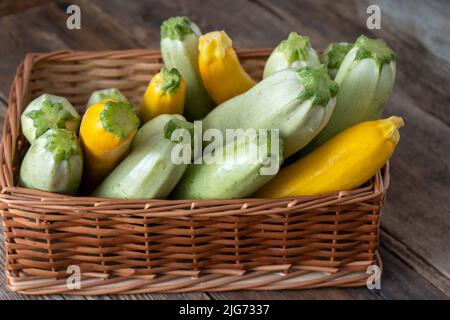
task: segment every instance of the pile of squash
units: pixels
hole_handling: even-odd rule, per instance
[[[215,31],[202,35],[199,28],[186,17],[172,17],[161,25],[161,50],[165,67],[153,76],[138,106],[134,107],[116,87],[92,92],[82,119],[67,99],[46,93],[31,102],[21,115],[22,130],[31,145],[21,164],[19,186],[72,195],[80,194],[100,197],[121,198],[224,199],[248,197],[270,198],[315,195],[356,188],[372,177],[386,162],[395,150],[403,120],[396,116],[379,119],[394,86],[396,66],[394,52],[382,41],[361,36],[353,43],[333,43],[319,56],[312,47],[309,38],[293,32],[275,48],[265,64],[263,79],[257,83],[242,67],[228,35],[223,31]],[[217,137],[225,137],[231,129],[252,133],[224,141]],[[200,133],[200,144],[195,144],[199,125],[206,134]],[[184,161],[174,160],[174,154],[183,154]]]

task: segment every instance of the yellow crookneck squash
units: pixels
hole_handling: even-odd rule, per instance
[[[120,102],[110,99],[106,99],[90,106],[83,116],[80,128],[80,139],[84,154],[84,176],[85,190],[91,191],[100,183],[128,152],[130,144],[136,132],[140,122],[131,104],[124,102]]]
[[[237,56],[232,46],[232,41],[224,31],[214,31],[201,36],[199,40],[199,68],[201,77],[204,85],[209,95],[217,105],[227,100],[248,90],[256,84],[254,80],[248,75],[241,65]]]
[[[260,198],[278,198],[294,196],[308,196],[353,189],[361,185],[368,180],[383,166],[393,153],[400,138],[398,129],[403,126],[402,118],[395,116],[386,119],[363,122],[343,131],[307,155],[280,171],[277,176],[257,192],[254,196]]]
[[[162,68],[160,72],[153,76],[149,84],[141,101],[139,115],[143,123],[145,123],[159,115],[164,114],[183,114],[186,92],[186,85],[178,70],[174,68],[170,69]]]

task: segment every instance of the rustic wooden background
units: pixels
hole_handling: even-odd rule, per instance
[[[160,39],[159,28],[162,20],[175,15],[187,15],[205,31],[225,28],[237,47],[273,47],[293,30],[311,37],[314,48],[324,48],[331,41],[352,41],[360,34],[383,38],[396,51],[398,76],[395,88],[385,114],[402,115],[407,125],[401,130],[401,142],[391,162],[392,181],[382,221],[381,255],[385,266],[380,290],[370,291],[365,288],[343,289],[324,289],[276,292],[243,292],[84,297],[88,299],[356,299],[448,299],[450,295],[450,117],[450,1],[399,0],[383,1],[273,1],[255,0],[213,1],[195,0],[147,1],[99,0],[91,1],[1,0],[0,5],[0,115],[2,122],[7,106],[7,95],[16,68],[26,52],[45,52],[67,48],[77,50],[94,50],[140,48],[158,48]],[[81,30],[70,31],[66,27],[66,7],[72,3],[81,6]],[[369,3],[379,5],[381,9],[381,30],[370,31],[366,27],[366,9]],[[26,297],[8,291],[4,285],[4,274],[0,271],[0,299],[71,299],[63,295]],[[0,246],[0,266],[4,268],[4,249]]]

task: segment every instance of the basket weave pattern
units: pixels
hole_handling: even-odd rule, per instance
[[[10,92],[8,114],[5,120],[0,155],[0,181],[2,188],[0,203],[5,237],[7,285],[12,290],[28,294],[48,294],[52,293],[87,294],[237,290],[245,289],[270,290],[335,286],[364,286],[368,275],[365,271],[369,265],[380,262],[377,255],[381,209],[389,179],[387,166],[360,189],[321,196],[278,199],[246,199],[213,201],[165,200],[126,200],[85,197],[73,197],[16,187],[20,162],[28,145],[20,131],[20,114],[28,102],[44,92],[64,96],[82,113],[91,91],[111,87],[119,88],[134,104],[138,103],[151,76],[161,68],[162,62],[159,50],[134,50],[98,52],[76,52],[66,51],[47,54],[29,54],[19,67]],[[271,49],[237,50],[244,69],[257,79],[261,78],[264,63]],[[67,268],[74,264],[81,269],[82,289],[72,290],[66,286]]]

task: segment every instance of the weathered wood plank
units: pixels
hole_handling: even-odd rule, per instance
[[[399,29],[403,32],[409,34],[414,38],[416,38],[435,55],[450,63],[450,53],[448,49],[450,46],[450,39],[448,35],[450,31],[450,24],[448,20],[449,5],[448,1],[439,0],[423,1],[418,0],[398,1],[393,0],[382,1],[369,2],[380,5],[383,15],[387,15],[386,27]],[[382,28],[385,27],[383,22]]]
[[[130,31],[133,36],[146,47],[158,48],[160,41],[160,25],[166,19],[173,16],[186,15],[199,26],[204,33],[216,30],[225,30],[233,40],[236,47],[273,47],[281,39],[287,36],[290,30],[284,22],[276,19],[267,11],[245,0],[235,0],[231,3],[226,1],[196,0],[185,1],[181,0],[171,1],[135,1],[127,3],[127,6],[123,6],[123,2],[119,0],[112,0],[107,2],[101,1],[93,1],[93,5],[99,8],[99,12],[106,14],[116,23]]]
[[[198,292],[194,293],[157,293],[147,294],[125,295],[110,295],[110,298],[114,300],[211,300],[210,296],[207,293]]]
[[[85,50],[101,50],[134,48],[140,46],[130,36],[130,35],[110,24],[97,16],[94,11],[89,9],[87,3],[81,7],[82,15],[82,23],[81,30],[68,30],[66,26],[66,20],[68,16],[65,11],[67,4],[59,3],[53,3],[37,7],[18,14],[4,17],[0,19],[0,44],[0,89],[6,96],[18,65],[23,59],[25,54],[31,52],[47,52],[64,49]]]
[[[450,278],[450,250],[450,237],[449,233],[450,227],[450,169],[450,159],[448,155],[450,148],[450,141],[444,137],[450,137],[450,128],[439,120],[418,108],[414,100],[397,90],[393,96],[386,113],[401,115],[405,121],[405,127],[401,129],[401,138],[398,148],[391,161],[391,182],[381,226],[389,232],[389,233],[438,270],[446,277]]]
[[[418,255],[413,252],[407,246],[391,235],[387,231],[383,229],[381,235],[381,243],[386,252],[387,250],[398,258],[404,264],[408,265],[424,278],[426,279],[450,298],[450,279],[435,268],[435,267]]]
[[[23,11],[24,11],[30,8],[41,5],[49,2],[51,0],[29,0],[25,1],[9,0],[2,0],[0,3],[0,17],[17,13]]]
[[[449,299],[450,296],[442,292],[410,267],[405,264],[382,246],[380,250],[384,268],[381,280],[381,289],[378,291],[381,296],[386,299],[393,299],[397,300],[402,299],[424,299],[428,300],[437,299]]]
[[[275,291],[245,291],[223,292],[210,292],[211,297],[218,300],[296,300],[384,300],[377,291],[370,291],[366,288],[347,288],[343,289],[339,288],[322,288],[320,289],[307,289],[297,290]]]

